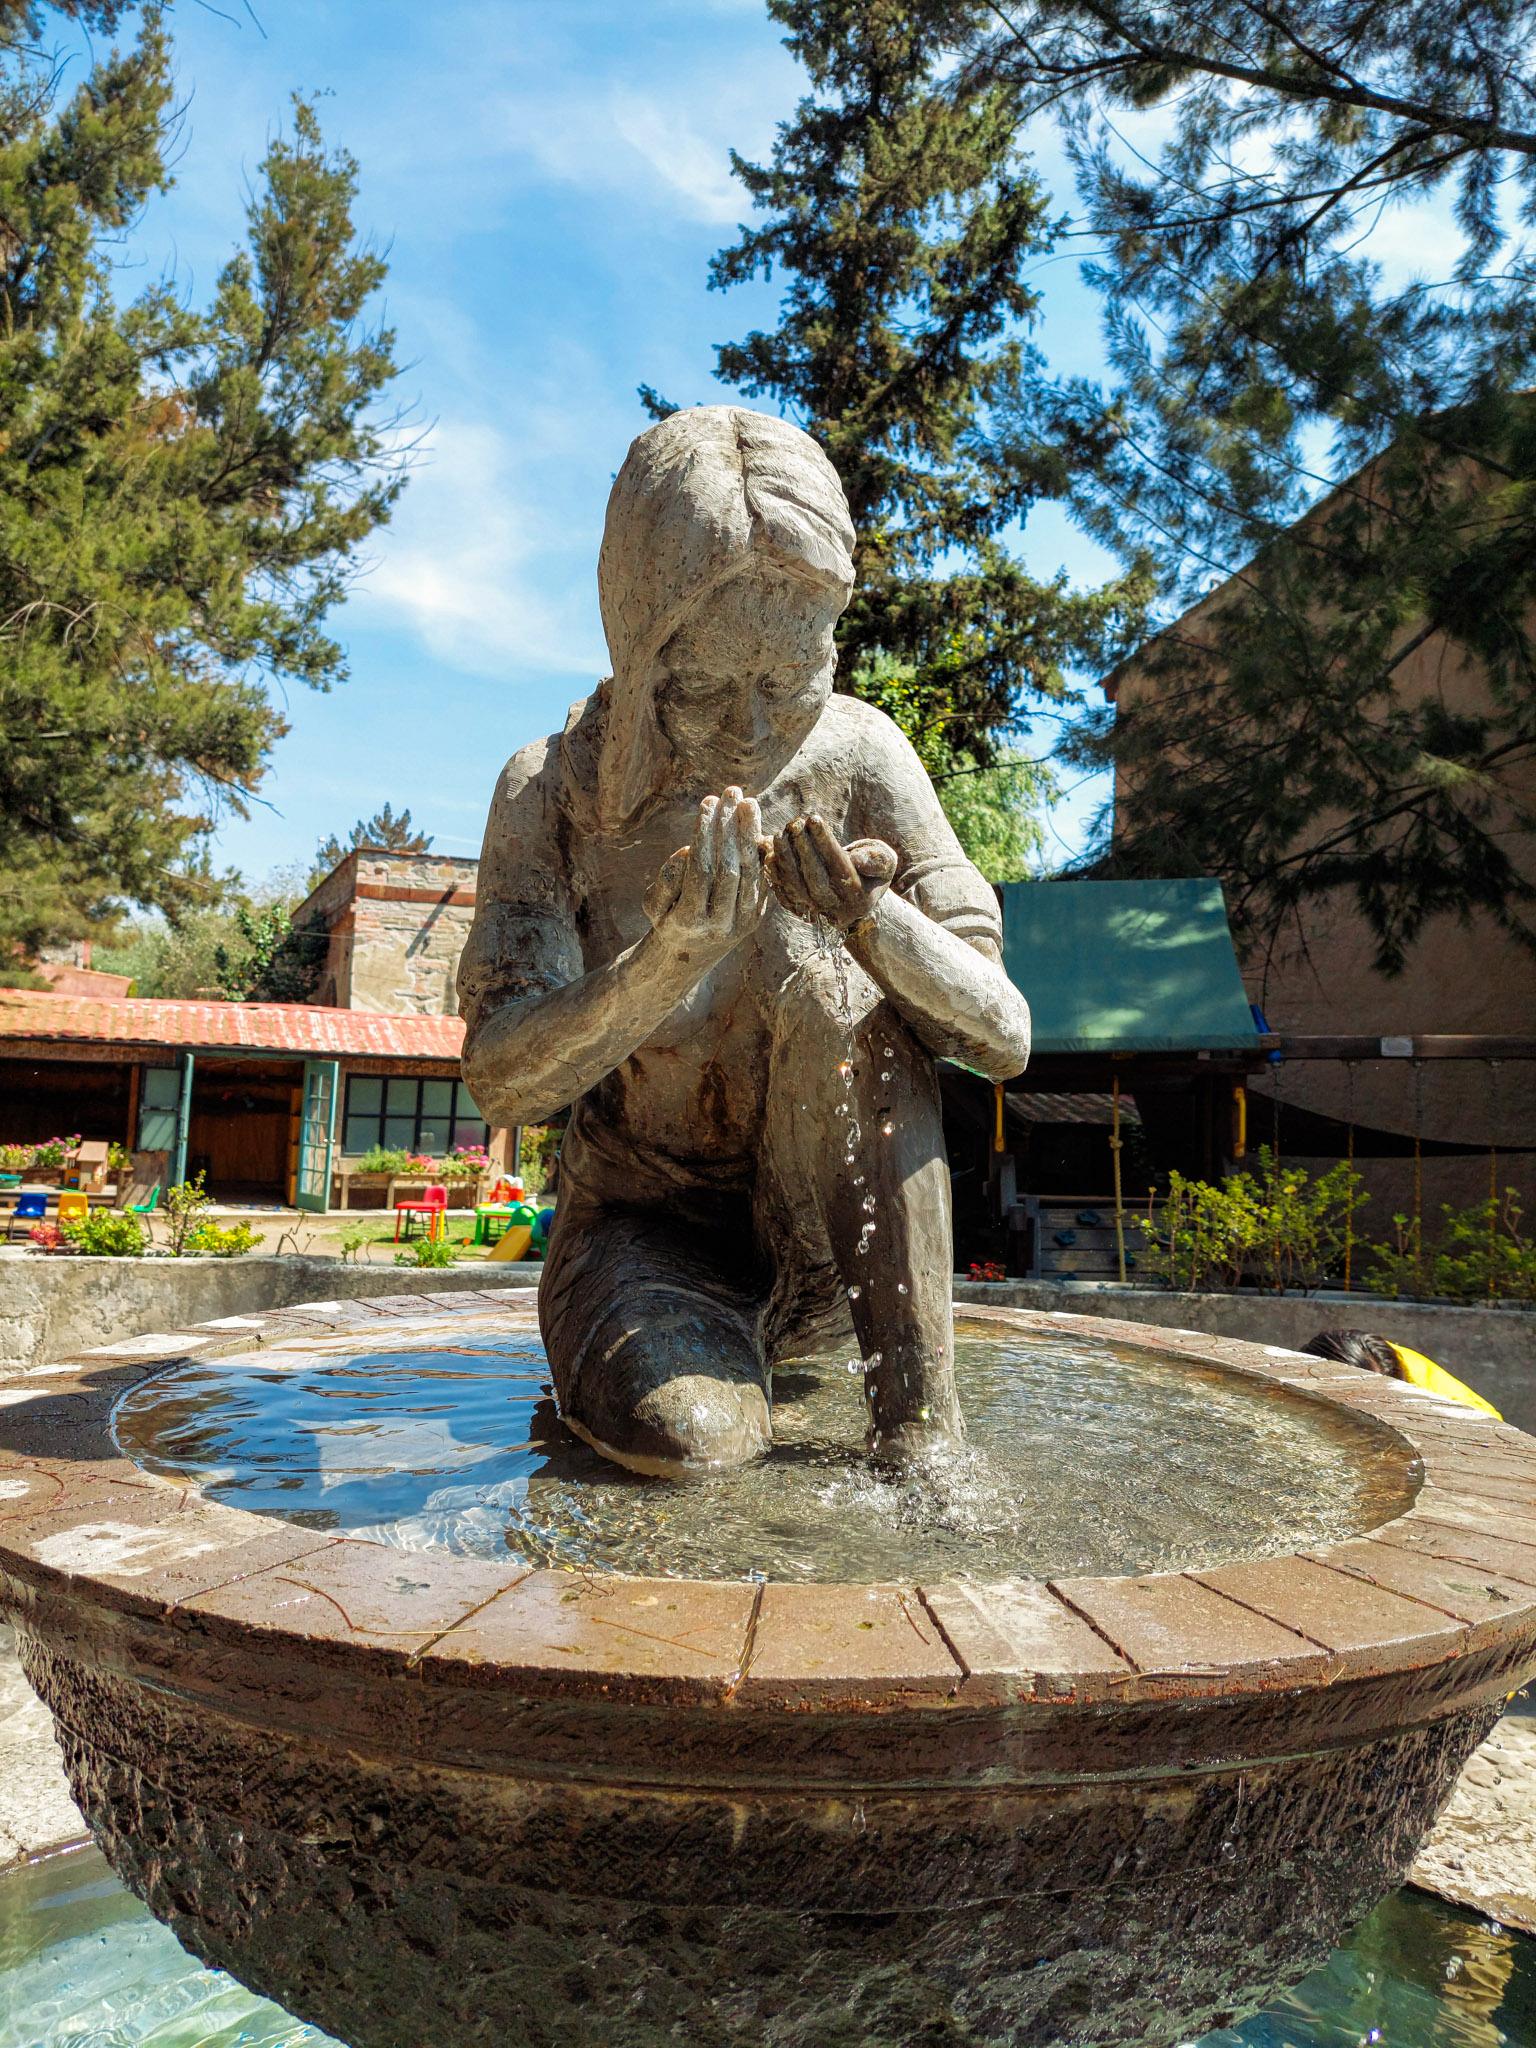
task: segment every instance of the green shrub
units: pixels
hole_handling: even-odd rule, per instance
[[[1172,1173],[1166,1201],[1139,1222],[1147,1240],[1142,1268],[1175,1290],[1189,1291],[1254,1284],[1274,1291],[1317,1288],[1343,1255],[1347,1222],[1364,1204],[1358,1172],[1343,1162],[1313,1181],[1303,1168],[1282,1166],[1267,1146],[1260,1148],[1257,1173],[1243,1170],[1217,1186]]]
[[[82,1252],[98,1256],[119,1257],[141,1257],[147,1249],[148,1236],[139,1219],[132,1214],[100,1209],[85,1216],[69,1220],[61,1226],[62,1236]]]
[[[187,1234],[182,1247],[182,1255],[193,1256],[233,1257],[245,1254],[264,1241],[264,1236],[256,1232],[247,1224],[241,1223],[225,1227],[210,1220],[204,1220],[193,1225]]]
[[[204,1187],[204,1175],[201,1171],[192,1179],[166,1187],[163,1197],[163,1207],[168,1220],[171,1256],[179,1257],[189,1254],[188,1241],[193,1232],[205,1226],[204,1212],[212,1205],[212,1198]]]
[[[460,1246],[446,1235],[437,1238],[421,1237],[413,1241],[409,1249],[397,1253],[394,1260],[397,1266],[415,1266],[419,1268],[443,1268],[454,1265]]]
[[[1536,1302],[1536,1247],[1522,1235],[1523,1210],[1516,1189],[1506,1188],[1502,1201],[1493,1196],[1462,1210],[1443,1204],[1440,1241],[1426,1246],[1420,1225],[1403,1214],[1393,1215],[1393,1240],[1371,1246],[1364,1284],[1373,1290],[1393,1297],[1432,1296],[1459,1302],[1497,1301]]]
[[[23,1173],[32,1163],[34,1148],[29,1144],[7,1144],[0,1144],[0,1173],[14,1174]]]
[[[403,1174],[409,1170],[413,1157],[405,1148],[390,1148],[375,1144],[352,1163],[351,1171],[368,1173]]]

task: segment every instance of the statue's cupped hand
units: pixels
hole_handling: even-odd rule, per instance
[[[893,849],[880,839],[858,839],[844,847],[817,813],[791,821],[773,840],[767,859],[769,881],[785,908],[806,919],[821,918],[847,931],[871,916],[893,879],[899,862]]]
[[[687,957],[722,956],[758,926],[768,895],[759,804],[733,785],[718,796],[707,796],[701,801],[693,843],[677,850],[664,863],[645,898],[644,907],[658,939]]]

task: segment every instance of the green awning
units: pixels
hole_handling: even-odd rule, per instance
[[[1253,1050],[1259,1040],[1242,983],[1219,881],[1197,878],[1132,882],[1068,881],[1005,884],[1002,889],[1004,965],[1031,1005],[1037,1053]]]

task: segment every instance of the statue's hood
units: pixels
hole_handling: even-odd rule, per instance
[[[563,749],[568,806],[601,829],[617,830],[638,815],[669,781],[671,756],[654,714],[660,655],[697,603],[758,555],[766,555],[817,581],[852,589],[854,533],[841,485],[829,460],[811,437],[781,418],[719,405],[676,412],[634,440],[610,494],[598,569],[599,598],[613,673],[571,722]]]

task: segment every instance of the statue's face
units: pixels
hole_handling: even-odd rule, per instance
[[[662,651],[665,675],[656,700],[660,724],[693,783],[714,789],[721,781],[738,783],[751,794],[760,791],[808,735],[831,694],[835,663],[833,631],[846,597],[762,563],[737,576],[707,598]]]

